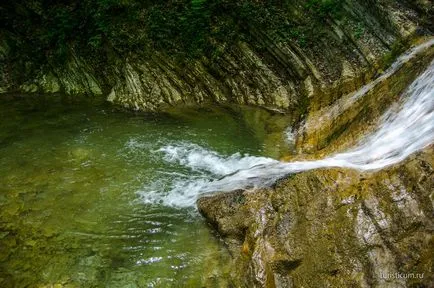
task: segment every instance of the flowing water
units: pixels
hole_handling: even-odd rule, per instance
[[[355,148],[320,160],[285,163],[273,159],[263,146],[263,139],[247,126],[240,116],[222,109],[185,110],[180,113],[167,115],[130,114],[114,111],[103,104],[65,102],[28,98],[0,101],[0,239],[0,287],[74,287],[197,287],[204,284],[226,286],[225,282],[231,269],[229,256],[195,211],[194,204],[198,196],[204,193],[270,185],[276,180],[289,174],[324,167],[344,167],[362,170],[376,170],[396,163],[434,142],[434,61],[402,95],[401,101],[384,115],[377,130],[364,138]],[[294,139],[288,129],[286,135]]]
[[[383,81],[387,80],[390,77],[403,67],[406,62],[418,57],[422,53],[430,49],[434,46],[434,39],[429,39],[431,40],[426,41],[421,44],[414,47],[410,49],[399,57],[392,64],[386,71],[377,78],[363,86],[359,89],[353,93],[348,94],[344,96],[337,100],[334,104],[329,107],[327,107],[317,112],[322,114],[317,120],[313,117],[307,121],[306,126],[315,126],[320,125],[325,121],[335,118],[346,110],[352,109],[353,105],[368,92]]]
[[[228,254],[195,210],[190,208],[182,209],[172,207],[163,201],[143,201],[142,197],[147,190],[151,199],[155,193],[169,191],[173,181],[201,178],[210,173],[225,174],[230,172],[225,165],[231,165],[230,160],[238,162],[238,156],[231,156],[223,166],[213,166],[215,154],[211,153],[198,160],[191,155],[179,163],[174,163],[168,150],[180,144],[195,149],[200,146],[224,155],[239,155],[244,154],[263,155],[262,143],[240,120],[239,115],[220,109],[187,110],[171,115],[156,115],[121,113],[103,104],[80,102],[56,102],[52,99],[23,98],[0,101],[0,255],[0,287],[50,287],[55,284],[72,287],[199,287],[204,283],[223,283],[231,268]],[[184,167],[188,161],[204,163],[192,168]],[[214,169],[209,173],[201,170],[209,165]]]
[[[179,178],[173,181],[169,191],[153,190],[143,191],[142,196],[146,202],[159,202],[168,205],[183,207],[193,206],[199,195],[219,191],[229,191],[237,189],[256,188],[269,186],[286,175],[308,170],[326,167],[343,167],[361,170],[377,170],[397,163],[403,160],[411,154],[426,147],[434,142],[434,60],[423,74],[415,80],[401,96],[400,102],[385,113],[380,121],[380,125],[372,135],[365,136],[355,148],[320,160],[285,163],[266,157],[243,156],[238,153],[229,156],[225,156],[196,145],[180,143],[176,145],[168,145],[158,150],[164,154],[163,159],[169,162],[175,163],[203,173],[203,177],[185,179]],[[288,134],[291,139],[294,135]]]

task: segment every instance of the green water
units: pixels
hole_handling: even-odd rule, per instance
[[[137,195],[158,178],[182,169],[164,162],[151,151],[173,141],[189,141],[227,155],[237,152],[260,155],[265,153],[261,140],[252,129],[248,129],[237,113],[229,112],[222,108],[216,109],[203,108],[198,110],[191,109],[169,115],[137,114],[118,111],[103,103],[75,102],[39,98],[1,99],[0,111],[0,287],[175,287],[226,286],[231,264],[228,253],[194,208],[173,208],[155,204],[144,204]]]

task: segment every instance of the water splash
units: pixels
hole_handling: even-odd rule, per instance
[[[264,157],[243,156],[239,153],[236,153],[228,157],[222,157],[216,152],[208,150],[198,145],[190,143],[182,143],[180,144],[168,145],[157,150],[156,152],[160,152],[164,154],[163,159],[168,162],[176,163],[190,168],[195,171],[206,171],[218,176],[224,176],[235,172],[239,170],[248,169],[258,164],[265,165],[271,163],[276,160]]]
[[[411,154],[426,147],[434,142],[434,60],[425,72],[420,75],[407,89],[402,95],[397,107],[389,109],[380,120],[381,124],[375,132],[363,139],[355,148],[320,160],[286,163],[265,157],[243,156],[238,153],[227,157],[194,144],[182,143],[166,146],[154,152],[163,153],[163,160],[183,166],[200,173],[193,176],[184,175],[172,178],[170,183],[164,185],[156,184],[154,189],[142,191],[141,195],[144,201],[151,203],[159,203],[171,206],[183,207],[194,206],[197,197],[202,194],[218,191],[230,191],[236,189],[257,188],[271,185],[278,179],[290,174],[313,169],[328,167],[342,167],[363,170],[377,170],[397,163],[403,160]],[[161,192],[162,186],[166,187],[165,192]]]

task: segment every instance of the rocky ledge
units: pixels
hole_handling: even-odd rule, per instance
[[[272,188],[253,191],[241,190],[204,197],[198,200],[197,204],[200,212],[222,236],[233,256],[237,268],[232,274],[235,287],[431,287],[434,282],[433,267],[433,233],[434,229],[432,200],[434,191],[434,155],[432,146],[395,166],[373,173],[360,172],[342,169],[320,169],[292,175],[278,183]]]
[[[232,274],[234,287],[429,287],[433,287],[434,248],[434,211],[433,207],[434,187],[434,145],[431,146],[399,163],[380,170],[368,172],[339,168],[327,168],[312,170],[286,176],[270,188],[254,190],[243,190],[207,195],[196,201],[199,211],[222,237],[233,257],[236,269]],[[428,45],[427,50],[393,73],[386,73],[375,80],[372,89],[362,88],[360,97],[355,101],[348,101],[354,93],[342,98],[331,105],[307,116],[307,123],[313,119],[319,119],[317,129],[307,129],[301,134],[302,140],[296,146],[297,151],[314,150],[314,154],[289,156],[288,160],[315,159],[340,151],[344,151],[371,133],[378,125],[382,115],[399,100],[398,96],[432,60],[434,50]],[[324,145],[312,145],[306,149],[306,144],[319,143]]]

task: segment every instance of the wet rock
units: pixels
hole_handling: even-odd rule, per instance
[[[210,220],[210,223],[223,235],[239,241],[243,240],[244,236],[244,231],[246,227],[246,220],[247,213],[241,209],[240,209],[245,201],[244,190],[238,190],[230,193],[224,193],[210,197],[203,197],[199,199],[197,203],[200,213]]]
[[[400,164],[375,173],[363,173],[341,169],[322,169],[300,173],[280,182],[273,188],[257,191],[238,191],[210,196],[198,200],[199,211],[220,233],[232,249],[237,269],[232,276],[241,287],[430,287],[434,282],[432,274],[433,258],[429,256],[433,253],[432,241],[434,224],[432,198],[434,189],[432,147]],[[398,274],[423,273],[423,278],[405,278],[393,277]],[[238,246],[233,245],[235,237]]]
[[[69,152],[69,156],[73,159],[77,161],[84,161],[89,159],[92,154],[92,151],[88,149],[78,147],[80,148],[75,148],[70,151]]]
[[[364,135],[374,127],[378,120],[391,105],[399,101],[399,97],[413,80],[426,68],[434,57],[434,43],[431,38],[427,40],[428,45],[424,46],[411,58],[394,64],[398,69],[391,69],[381,75],[358,90],[353,89],[332,104],[315,111],[315,107],[311,105],[311,109],[306,118],[297,131],[297,152],[310,153],[323,149],[327,150],[326,154],[341,149],[351,147],[359,140],[360,136]],[[343,73],[349,74],[344,69]],[[343,76],[342,80],[348,78]]]

